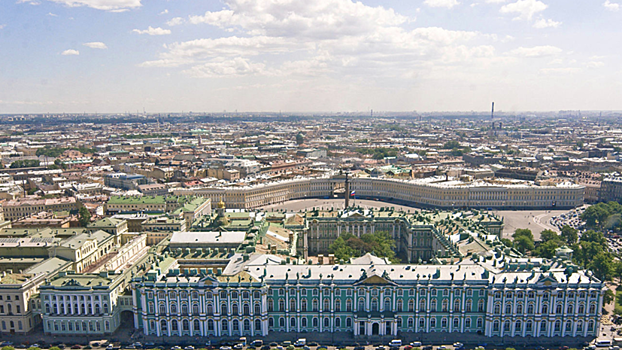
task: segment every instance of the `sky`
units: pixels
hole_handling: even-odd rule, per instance
[[[130,113],[203,112],[279,112],[452,111],[487,111],[493,100],[497,111],[622,110],[622,0],[172,0],[0,0],[0,113]]]

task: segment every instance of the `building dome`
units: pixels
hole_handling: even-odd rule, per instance
[[[218,208],[223,209],[225,209],[226,205],[225,205],[224,201],[221,200],[217,205],[218,205]]]

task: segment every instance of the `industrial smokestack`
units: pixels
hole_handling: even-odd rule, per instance
[[[494,119],[494,102],[492,102],[491,118],[491,120]]]

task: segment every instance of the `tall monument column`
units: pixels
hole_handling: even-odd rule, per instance
[[[349,208],[349,199],[350,195],[349,184],[348,174],[346,171],[345,176],[345,206],[344,210],[345,209]]]

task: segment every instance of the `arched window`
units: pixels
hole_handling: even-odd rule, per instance
[[[306,312],[307,310],[307,301],[306,299],[302,299],[301,302],[301,310],[302,312]]]
[[[578,309],[578,314],[582,315],[583,314],[585,313],[585,305],[583,304],[579,304]]]
[[[307,326],[307,318],[305,317],[304,316],[301,320],[301,326],[302,328],[306,328]]]
[[[495,332],[499,331],[499,328],[500,324],[498,320],[495,320],[493,323],[493,331],[495,331]]]
[[[274,327],[274,320],[273,318],[269,318],[269,327],[272,328]]]
[[[228,321],[224,319],[221,322],[221,328],[223,332],[228,331]]]
[[[172,314],[177,314],[177,307],[176,303],[172,303],[170,306],[170,310]]]
[[[579,333],[583,332],[583,321],[581,320],[580,319],[577,323],[577,333]],[[579,335],[581,334],[576,334]]]
[[[214,324],[213,320],[209,319],[207,323],[208,329],[208,331],[213,331],[214,329]]]
[[[208,304],[207,307],[207,315],[213,315],[213,306],[212,304]]]
[[[522,332],[522,322],[519,320],[517,320],[515,324],[515,332]]]
[[[542,311],[541,313],[545,315],[548,314],[548,304],[543,304],[542,307]]]
[[[414,312],[414,302],[413,300],[409,300],[408,305],[408,311],[410,312]]]
[[[238,299],[239,297],[238,292],[234,291],[232,292],[231,293],[231,299]]]
[[[279,326],[281,327],[285,327],[285,320],[282,316],[279,320]]]
[[[411,330],[414,328],[414,319],[412,318],[408,318],[407,323],[407,327],[410,331]]]
[[[159,314],[162,315],[166,314],[166,306],[163,302],[162,304],[159,304]]]
[[[318,318],[314,317],[312,321],[312,326],[315,328],[319,327],[319,323]]]
[[[403,310],[403,301],[400,299],[399,299],[396,304],[397,308],[397,312],[402,312]]]
[[[518,303],[516,309],[516,313],[519,315],[523,314],[523,305],[522,303]]]
[[[547,322],[548,321],[545,320],[541,321],[540,326],[540,332],[546,332],[547,328]]]
[[[232,330],[237,332],[237,330],[238,332],[240,328],[239,325],[239,321],[236,319],[234,319],[232,323]]]
[[[285,300],[283,299],[279,299],[279,310],[277,311],[285,311]]]
[[[453,327],[454,331],[457,331],[459,327],[459,320],[458,318],[454,318],[453,321]]]
[[[432,300],[431,303],[430,310],[431,312],[435,312],[437,311],[436,304],[436,300]]]
[[[528,332],[528,333],[533,331],[533,321],[529,320],[526,323],[526,332]]]
[[[193,327],[194,331],[200,331],[200,321],[198,320],[194,320],[193,323]]]
[[[384,301],[384,310],[387,311],[391,311],[392,307],[391,309],[391,300],[389,298],[385,298]]]
[[[562,321],[558,320],[554,323],[554,331],[557,332],[561,331],[561,322]]]
[[[373,298],[371,302],[371,311],[374,312],[374,311],[378,311],[378,300],[375,298]]]
[[[441,320],[441,328],[446,328],[447,326],[447,318],[444,318],[444,316]]]
[[[340,312],[341,310],[341,301],[339,300],[335,300],[335,306],[334,304],[335,310],[336,312]]]
[[[593,332],[594,330],[594,324],[595,324],[593,320],[590,320],[588,324],[588,332]]]
[[[190,327],[189,326],[189,321],[186,319],[185,318],[182,322],[182,327],[183,331],[189,331]]]
[[[351,299],[347,299],[346,302],[346,311],[351,312],[352,310],[352,301]]]
[[[317,312],[318,310],[318,301],[317,299],[313,299],[312,304],[312,308],[313,310],[311,311]]]
[[[335,318],[335,326],[336,328],[340,328],[341,326],[341,319],[342,318],[339,317]]]
[[[290,317],[290,326],[291,328],[295,328],[296,326],[296,320],[293,316],[291,319]]]
[[[467,332],[470,327],[471,329],[471,318],[467,317],[465,320],[465,327],[467,330]]]
[[[177,320],[172,320],[171,323],[171,330],[175,332],[178,331],[178,324]]]
[[[270,312],[274,311],[274,303],[272,299],[269,299],[268,302],[268,311]]]
[[[261,295],[259,291],[255,291],[254,293],[253,291],[253,298],[256,299],[260,299],[261,297]]]
[[[562,304],[557,304],[556,307],[555,313],[557,314],[561,314],[562,312]]]
[[[207,292],[206,295],[206,299],[209,300],[213,299],[213,293],[211,292]]]
[[[454,302],[453,310],[454,312],[461,311],[460,304],[460,299],[455,299]]]
[[[243,322],[243,329],[245,332],[249,332],[250,330],[250,321],[247,319],[246,318]]]
[[[261,307],[259,303],[255,303],[254,308],[254,314],[257,315],[261,314]]]
[[[565,332],[568,333],[572,332],[572,321],[567,321],[565,327]]]
[[[435,319],[434,317],[430,319],[430,328],[434,329],[435,327],[436,329],[436,317]]]
[[[186,305],[185,303],[181,305],[182,315],[187,315],[188,313],[188,308],[187,303]]]
[[[323,311],[329,311],[330,309],[330,300],[326,298],[323,301]]]
[[[483,312],[484,310],[484,302],[483,300],[479,300],[478,305],[478,312]]]
[[[194,291],[191,293],[191,297],[194,299],[198,299],[198,292]]]
[[[352,326],[352,319],[348,317],[347,319],[346,317],[346,328],[351,328]]]
[[[233,303],[232,306],[232,314],[235,315],[239,315],[239,310],[238,305],[237,303]]]
[[[228,314],[227,305],[223,303],[222,305],[221,303],[221,315],[226,315]]]
[[[250,307],[248,303],[244,303],[243,306],[243,314],[246,315],[250,315]]]
[[[447,312],[448,310],[448,302],[447,300],[443,300],[442,303],[442,312]]]
[[[482,318],[478,318],[477,321],[476,327],[479,329],[481,329],[483,326],[483,320]]]
[[[324,326],[325,328],[329,328],[330,326],[330,322],[329,318],[324,318]]]
[[[249,299],[250,295],[248,291],[244,291],[242,294],[242,298],[245,299]]]
[[[498,315],[499,313],[500,315],[500,304],[495,304],[494,307],[494,314]]]
[[[505,321],[504,324],[504,332],[510,332],[511,327],[510,325],[510,321]]]
[[[292,298],[293,299],[290,299],[289,311],[291,312],[295,312],[297,308],[296,307],[296,300]]]
[[[589,309],[589,314],[595,314],[596,306],[596,304],[595,303],[591,303]]]
[[[167,332],[168,330],[168,326],[166,320],[161,320],[160,323],[160,327],[162,331],[163,332]]]
[[[529,303],[527,307],[527,314],[531,314],[530,315],[534,313],[534,305],[533,303]]]
[[[198,315],[199,313],[199,305],[196,303],[194,303],[192,307],[192,311],[193,315]]]
[[[426,311],[426,300],[424,299],[420,299],[419,306],[419,310],[422,311]]]
[[[261,332],[261,321],[258,319],[257,318],[254,322],[255,333],[256,332]]]
[[[505,307],[505,314],[511,314],[512,312],[512,305],[509,303],[507,303]]]
[[[568,314],[572,314],[573,313],[574,305],[572,304],[568,304],[567,307],[566,313]]]

